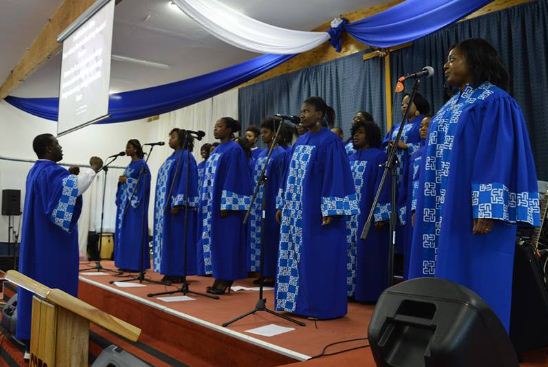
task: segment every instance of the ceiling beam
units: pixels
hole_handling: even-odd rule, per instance
[[[41,32],[34,40],[31,45],[25,52],[17,64],[0,87],[0,100],[5,98],[12,91],[22,82],[28,78],[37,68],[51,57],[56,54],[61,47],[61,44],[57,42],[57,36],[63,31],[86,10],[96,1],[94,0],[64,0],[51,17],[43,28]]]

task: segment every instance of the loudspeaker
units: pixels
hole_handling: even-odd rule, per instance
[[[6,190],[2,190],[2,215],[8,215],[6,216],[15,215],[21,215],[21,190],[4,189]]]
[[[105,348],[94,362],[91,367],[150,367],[150,365],[144,362],[131,354],[120,348],[114,345],[110,345],[109,347]]]
[[[4,329],[11,335],[15,335],[17,318],[17,313],[16,309],[17,301],[17,294],[14,294],[8,301],[4,306],[2,310],[2,318],[1,323]]]
[[[529,244],[526,244],[517,246],[514,263],[513,286],[510,331],[510,337],[517,351],[522,352],[534,349],[539,349],[548,345],[548,291],[544,282],[544,275],[540,259],[535,253]]]
[[[385,290],[379,299],[369,326],[369,340],[377,366],[404,367],[464,367],[515,367],[519,366],[516,354],[509,338],[501,322],[494,313],[477,294],[464,287],[443,279],[433,278],[418,278],[401,283]]]

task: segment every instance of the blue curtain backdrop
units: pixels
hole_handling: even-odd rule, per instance
[[[361,110],[370,111],[376,120],[384,126],[385,117],[383,104],[384,100],[384,73],[381,59],[362,60],[363,53],[359,53],[350,56],[287,74],[239,89],[239,118],[244,128],[251,124],[259,125],[263,118],[276,113],[289,114],[299,114],[302,101],[311,96],[321,96],[336,112],[336,125],[344,129],[345,137],[349,137],[351,122],[355,112]]]
[[[423,81],[420,92],[432,103],[435,112],[444,104],[444,83],[443,66],[450,46],[465,39],[481,37],[489,41],[498,51],[511,76],[510,91],[522,108],[527,122],[539,179],[548,180],[548,102],[548,1],[542,0],[521,5],[459,23],[454,24],[414,42],[412,47],[399,50],[391,54],[392,67],[391,71],[392,79],[410,72],[419,70],[426,65],[431,65],[435,70],[434,77]],[[394,101],[394,116],[399,116],[400,98]]]

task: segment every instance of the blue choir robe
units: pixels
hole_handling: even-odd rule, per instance
[[[420,128],[421,122],[424,117],[422,114],[405,123],[400,140],[407,144],[408,148],[407,150],[397,149],[396,154],[399,163],[397,167],[397,196],[398,216],[400,224],[403,225],[406,223],[407,189],[407,173],[406,168],[409,167],[408,161],[410,156],[420,147]],[[396,139],[400,125],[399,123],[394,125],[390,131],[386,135],[383,144],[388,151],[388,142]],[[400,226],[398,233],[399,237],[397,241],[398,247],[401,250],[403,230]]]
[[[251,159],[255,160],[262,154],[265,149],[257,147],[255,147],[255,148],[251,150]]]
[[[346,240],[346,216],[359,214],[358,203],[347,156],[342,141],[326,127],[315,133],[307,132],[298,139],[294,146],[286,173],[285,185],[277,206],[282,212],[277,279],[275,294],[277,310],[290,312],[304,316],[326,319],[345,316],[347,309],[346,272],[347,247]],[[322,226],[322,217],[333,217],[329,225]]]
[[[198,200],[198,178],[196,161],[190,152],[182,150],[175,150],[160,167],[157,178],[155,198],[153,243],[153,267],[154,271],[170,276],[180,276],[196,274],[196,224]],[[175,216],[170,210],[175,207],[181,207]],[[185,208],[187,212],[187,222],[185,227]],[[186,237],[186,256],[185,253],[185,235]]]
[[[353,142],[352,139],[348,139],[348,140],[345,145],[345,150],[348,156],[350,156],[357,152],[356,151],[354,148]]]
[[[409,279],[409,265],[411,254],[411,248],[413,237],[413,233],[414,227],[412,218],[416,210],[416,205],[418,193],[419,181],[421,173],[424,168],[424,161],[422,156],[425,150],[424,142],[421,142],[419,149],[412,154],[408,162],[409,167],[406,170],[408,174],[408,181],[407,179],[408,187],[407,194],[406,213],[408,213],[408,219],[406,222],[404,229],[403,244],[404,266],[404,273],[403,275],[404,279]]]
[[[245,213],[249,207],[252,192],[248,160],[242,148],[237,142],[229,141],[218,146],[207,160],[201,194],[202,222],[203,227],[201,244],[202,248],[205,274],[211,274],[217,279],[229,281],[246,277],[248,272],[247,239],[246,226],[242,223]],[[221,211],[228,211],[227,217],[221,217]]]
[[[376,148],[360,149],[349,157],[350,164],[360,210],[360,214],[347,217],[347,236],[348,250],[347,275],[348,297],[354,297],[355,301],[372,303],[376,302],[381,293],[389,286],[388,277],[388,254],[389,226],[378,229],[372,224],[365,240],[360,239],[361,233],[369,215],[374,199],[382,177],[387,156],[383,149]],[[390,204],[390,182],[388,178],[384,184],[374,215],[374,222],[388,221],[389,210],[380,210]]]
[[[264,249],[264,262],[262,271],[262,275],[266,277],[274,277],[276,272],[278,253],[278,249],[280,234],[280,227],[275,218],[276,210],[276,197],[283,182],[285,171],[287,152],[282,148],[278,146],[273,149],[269,163],[265,173],[267,179],[266,184],[261,186],[257,196],[255,199],[248,223],[249,237],[249,270],[255,272],[260,271],[260,261],[261,249]],[[266,162],[268,150],[264,149],[256,159],[253,174],[253,182],[256,186]],[[266,206],[264,222],[264,233],[261,235],[262,211],[262,202],[265,195],[265,202]]]
[[[69,173],[66,169],[49,160],[38,160],[27,175],[25,200],[23,212],[22,237],[20,248],[19,271],[25,275],[51,288],[58,288],[72,295],[77,297],[79,256],[77,222],[81,212],[82,200],[78,193],[78,177]],[[18,292],[16,336],[19,340],[30,340],[31,309],[32,305],[32,293],[19,287]]]
[[[139,271],[150,268],[149,234],[148,227],[148,212],[150,193],[150,184],[151,178],[150,171],[146,163],[143,159],[139,159],[130,163],[123,173],[126,178],[126,183],[123,184],[119,183],[116,195],[117,215],[116,219],[115,240],[115,249],[114,256],[115,264],[118,268]]]
[[[201,201],[198,199],[197,215],[196,228],[197,226],[196,237],[196,274],[201,275],[205,275],[204,265],[203,260],[203,252],[201,244],[202,230],[202,223],[203,219],[202,212]],[[203,184],[206,164],[207,160],[204,160],[197,165],[198,177],[198,193],[201,193],[202,188]]]
[[[445,104],[432,120],[424,156],[424,170],[419,182],[419,193],[416,212],[416,220],[410,265],[410,278],[433,275],[453,281],[469,288],[481,296],[494,311],[509,331],[516,228],[516,222],[524,222],[538,227],[540,221],[537,180],[527,131],[521,110],[513,98],[500,88],[487,82],[477,86],[468,85]],[[478,218],[496,219],[492,231],[487,234],[473,235],[473,221]]]

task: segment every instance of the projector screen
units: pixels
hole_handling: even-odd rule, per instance
[[[80,18],[66,31],[59,38],[63,43],[62,62],[60,83],[58,127],[57,131],[59,136],[98,121],[108,116],[109,89],[113,20],[115,1],[111,0],[104,2],[89,11],[92,15],[83,13],[84,21]]]

